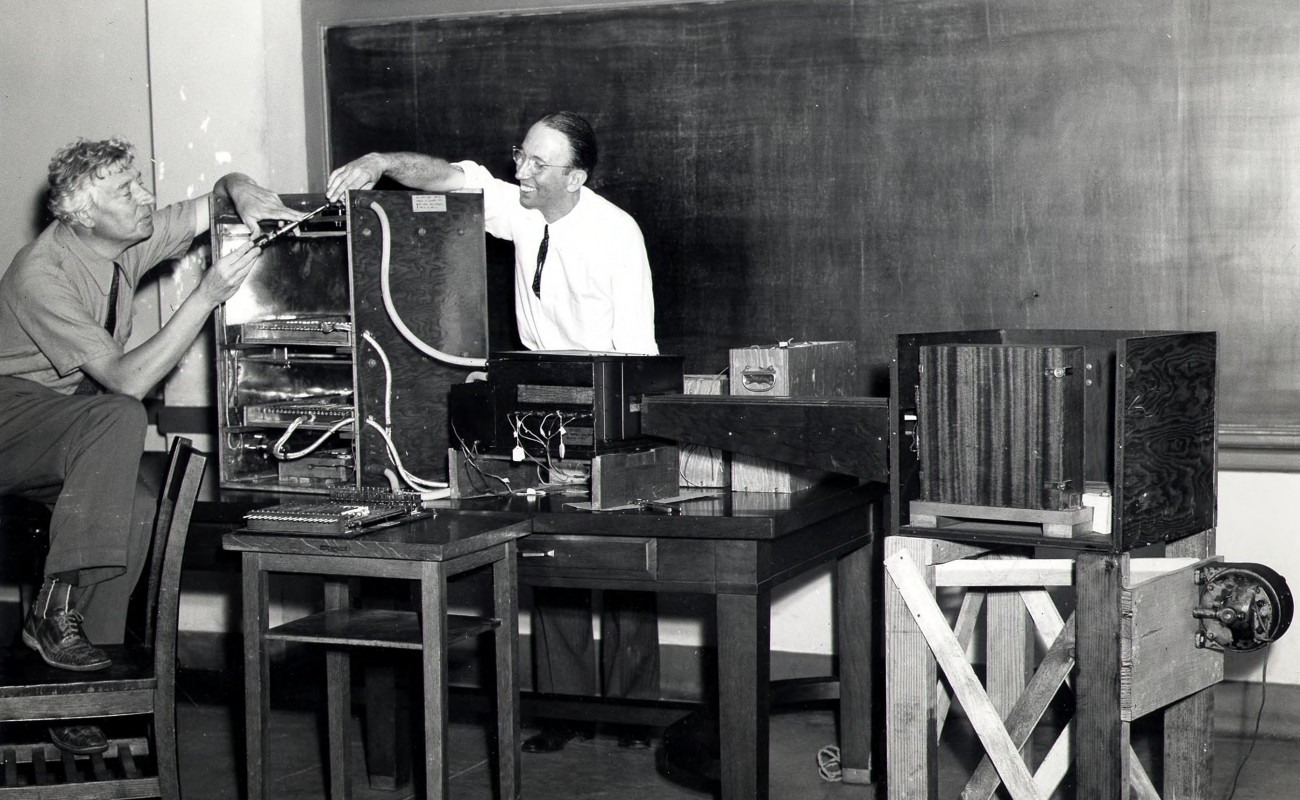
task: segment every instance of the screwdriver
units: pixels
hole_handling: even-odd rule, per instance
[[[254,239],[252,243],[254,247],[261,248],[274,241],[280,237],[294,230],[305,221],[318,214],[328,208],[331,204],[328,203],[308,213],[303,217],[275,230],[262,234]]]

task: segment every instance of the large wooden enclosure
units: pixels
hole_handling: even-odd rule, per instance
[[[1120,552],[1213,531],[1217,518],[1216,437],[1217,392],[1216,379],[1217,338],[1214,333],[1089,330],[985,330],[900,335],[893,367],[891,402],[890,476],[893,532],[987,543],[1039,544]],[[979,412],[959,421],[942,402],[942,431],[926,421],[924,398],[944,395],[925,374],[927,352],[950,347],[1082,355],[1080,367],[1072,374],[1058,366],[1063,378],[1081,377],[1075,390],[1003,391],[1005,386],[982,376],[979,385],[946,370],[939,378],[960,378],[980,395]],[[1091,484],[1102,487],[1113,503],[1107,512],[1089,516],[1095,527],[1082,527],[1070,538],[1056,538],[1044,528],[1040,531],[1008,530],[1005,523],[1019,520],[989,513],[990,508],[1034,505],[1016,501],[1002,484],[1026,480],[1046,498],[1061,491],[1074,495],[1067,505],[1080,506],[1079,492]],[[973,507],[937,527],[927,518],[918,529],[916,500],[946,500]],[[1067,460],[1055,451],[1081,449],[1082,482],[1071,470],[1052,470]],[[1025,454],[1032,449],[1047,468],[1041,472],[1026,468]],[[974,491],[954,495],[950,489],[968,480]],[[1043,434],[1036,442],[1023,442],[1029,429]],[[1034,359],[1022,355],[1014,360],[1035,369]]]
[[[482,197],[478,192],[446,195],[375,191],[348,192],[346,205],[333,205],[264,248],[252,275],[214,314],[217,363],[219,482],[222,488],[323,493],[342,487],[387,487],[400,478],[413,486],[420,481],[447,477],[448,389],[461,382],[486,352]],[[211,246],[214,253],[228,253],[250,240],[251,233],[223,197],[212,207]],[[304,212],[326,205],[324,195],[284,195],[284,203]]]

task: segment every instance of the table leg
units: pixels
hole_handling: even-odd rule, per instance
[[[365,759],[368,782],[371,788],[392,791],[411,783],[411,760],[410,721],[407,700],[408,687],[404,673],[400,674],[389,653],[380,651],[356,655],[362,660],[365,725]],[[366,608],[409,609],[416,588],[404,583],[403,590],[381,589],[374,583],[363,583],[361,589]]]
[[[518,608],[516,543],[511,541],[506,544],[504,557],[493,565],[494,614],[500,623],[495,632],[494,650],[495,658],[497,721],[498,796],[504,800],[517,800],[520,796],[520,720],[518,675]]]
[[[871,784],[874,648],[873,644],[875,621],[873,610],[873,545],[869,543],[838,560],[835,589],[839,690],[839,743],[842,778],[845,783]]]
[[[349,734],[352,708],[350,653],[344,650],[328,649],[326,653],[326,706],[330,762],[327,769],[329,780],[329,796],[334,800],[347,800],[351,797],[352,781]],[[325,609],[330,610],[347,609],[350,604],[350,593],[347,578],[326,578],[324,586]]]
[[[269,665],[263,640],[268,621],[268,576],[261,568],[260,554],[247,552],[242,556],[242,591],[244,646],[246,770],[247,776],[248,800],[261,800],[266,794],[266,760],[269,747],[269,701],[267,690],[269,679]]]
[[[404,699],[406,685],[399,685],[400,677],[392,662],[380,663],[380,658],[391,658],[391,654],[382,651],[378,653],[357,654],[359,658],[364,658],[363,679],[365,726],[365,759],[369,785],[375,789],[393,791],[409,783],[411,774],[409,729],[410,721]]]
[[[719,594],[716,598],[718,643],[720,756],[722,800],[766,800],[769,794],[770,632],[770,593],[760,592],[756,595]]]
[[[1121,719],[1121,599],[1126,581],[1128,555],[1084,552],[1076,560],[1076,584],[1077,666],[1075,727],[1077,796],[1091,800],[1125,800],[1128,796],[1130,753],[1130,725]]]
[[[447,714],[448,705],[447,668],[448,633],[447,628],[447,579],[443,564],[439,562],[425,562],[421,582],[421,615],[423,651],[422,664],[424,699],[424,734],[426,793],[427,800],[446,800],[449,788],[446,767]]]

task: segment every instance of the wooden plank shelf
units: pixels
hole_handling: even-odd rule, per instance
[[[913,500],[909,503],[910,527],[921,529],[983,529],[992,526],[1002,533],[1022,532],[1029,535],[1058,539],[1071,539],[1092,532],[1093,508],[1089,506],[1060,510],[1028,509]]]
[[[422,638],[419,618],[416,612],[382,609],[349,609],[326,611],[306,616],[278,626],[267,631],[263,637],[267,640],[304,642],[340,646],[373,647],[420,650]],[[501,622],[496,618],[451,614],[447,618],[447,641],[451,643],[471,638],[495,629]]]

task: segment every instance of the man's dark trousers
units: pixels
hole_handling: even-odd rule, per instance
[[[0,494],[23,496],[51,507],[50,539],[45,575],[70,574],[76,576],[76,605],[85,617],[84,629],[88,639],[97,645],[122,642],[128,601],[147,555],[156,498],[138,478],[147,418],[141,402],[126,395],[65,395],[25,379],[0,376]]]
[[[655,593],[636,591],[604,591],[603,601],[600,673],[596,672],[592,624],[592,594],[590,590],[534,586],[533,628],[535,691],[548,693],[592,695],[629,699],[658,699],[660,692],[660,672],[657,610]]]

